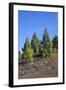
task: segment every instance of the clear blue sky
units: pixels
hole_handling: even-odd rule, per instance
[[[58,35],[58,13],[56,12],[43,12],[39,11],[41,12],[33,11],[18,11],[18,50],[22,51],[21,50],[21,48],[23,48],[25,41],[28,36],[30,42],[32,38],[34,32],[36,32],[40,40],[42,40],[42,37],[45,29],[46,27],[49,34],[51,41],[55,35]]]

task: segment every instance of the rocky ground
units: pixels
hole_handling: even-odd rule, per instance
[[[37,58],[35,56],[33,63],[28,63],[22,64],[21,62],[18,66],[18,78],[21,79],[34,78],[42,78],[46,77],[44,78],[49,77],[57,77],[58,75],[58,56],[59,55],[55,54],[54,55],[46,59],[44,58],[39,58],[41,57]]]

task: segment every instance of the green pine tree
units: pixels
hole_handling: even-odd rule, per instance
[[[43,36],[42,44],[43,46],[43,56],[45,56],[46,57],[51,55],[52,53],[52,47],[53,45],[51,40],[50,39],[49,35],[47,31],[47,29],[45,29]]]
[[[34,54],[39,54],[39,52],[41,44],[40,40],[39,40],[37,35],[38,34],[34,33],[31,41],[31,46],[33,50]]]
[[[58,50],[58,38],[59,37],[55,36],[52,41],[53,43],[53,48],[57,48]]]
[[[25,42],[24,47],[22,50],[23,50],[23,55],[24,59],[28,60],[29,62],[33,62],[33,51],[29,42],[29,41],[28,37]]]
[[[19,63],[21,60],[21,53],[22,52],[18,51],[18,55]]]
[[[57,52],[58,50],[58,36],[55,36],[52,41],[53,43],[53,52]]]

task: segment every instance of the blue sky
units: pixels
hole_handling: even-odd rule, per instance
[[[38,37],[39,37],[40,40],[42,40],[42,37],[45,29],[46,27],[49,34],[51,41],[55,35],[58,35],[58,13],[56,12],[43,12],[39,11],[41,12],[35,11],[18,11],[18,50],[22,51],[21,50],[21,48],[23,48],[25,41],[28,36],[30,42],[32,38],[34,32],[36,32]]]

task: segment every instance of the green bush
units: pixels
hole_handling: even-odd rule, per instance
[[[57,53],[58,52],[57,48],[53,48],[53,53]]]

